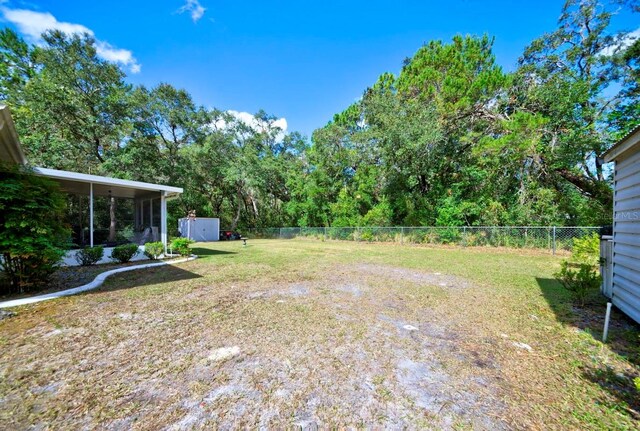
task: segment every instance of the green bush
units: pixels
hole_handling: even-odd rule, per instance
[[[592,266],[598,266],[599,262],[600,248],[600,239],[596,232],[581,238],[573,238],[573,248],[571,261],[581,264],[586,264]]]
[[[460,233],[460,229],[456,227],[452,227],[450,228],[442,229],[438,229],[437,233],[439,237],[439,241],[445,244],[455,243],[459,242],[461,237]]]
[[[164,246],[162,242],[150,242],[145,244],[144,254],[148,257],[153,260],[157,260],[164,252]]]
[[[600,240],[598,234],[595,233],[579,238],[573,238],[573,250],[571,258],[562,262],[560,271],[554,275],[565,288],[571,292],[574,298],[580,305],[584,305],[584,301],[590,292],[599,288],[601,284],[601,277],[598,269],[600,249]]]
[[[191,254],[190,244],[195,242],[188,238],[174,238],[171,243],[171,247],[173,251],[177,251],[181,256],[190,256]]]
[[[369,229],[364,228],[360,233],[359,239],[362,241],[373,242],[375,239],[373,232]]]
[[[561,270],[554,275],[564,287],[571,292],[575,300],[582,306],[586,298],[590,292],[599,288],[601,283],[601,278],[597,270],[591,265],[583,263],[579,264],[572,264],[565,260],[561,265]],[[571,266],[577,266],[577,270],[571,268]]]
[[[69,245],[70,229],[61,222],[65,215],[65,200],[56,183],[48,179],[34,175],[26,168],[0,164],[0,270],[4,273],[3,277],[6,281],[0,289],[0,293],[20,293],[38,288],[44,284],[55,270]]]
[[[111,256],[111,260],[118,261],[122,263],[126,263],[130,261],[133,257],[137,255],[139,251],[137,244],[123,244],[125,245],[116,246],[113,250]]]
[[[87,247],[82,249],[77,252],[75,257],[77,262],[82,266],[88,266],[96,264],[97,262],[101,260],[104,254],[104,250],[102,246],[97,246],[93,247]]]

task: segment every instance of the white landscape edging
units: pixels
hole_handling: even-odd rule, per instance
[[[192,255],[190,257],[167,262],[158,262],[119,268],[103,272],[96,276],[93,281],[81,286],[65,290],[54,292],[47,294],[18,299],[0,302],[0,308],[6,308],[19,306],[48,300],[79,293],[94,289],[102,285],[107,278],[114,274],[134,270],[185,262],[195,260],[199,256]]]

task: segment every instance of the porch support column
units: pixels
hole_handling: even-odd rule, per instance
[[[153,226],[153,199],[149,199],[149,225],[151,229]]]
[[[140,219],[139,214],[139,200],[135,198],[134,199],[134,206],[133,204],[134,210],[134,230],[136,233],[139,229],[140,223],[139,224]]]
[[[93,247],[94,245],[94,219],[93,196],[93,183],[90,183],[89,207],[89,220],[90,246]]]
[[[164,254],[167,255],[167,208],[165,192],[163,191],[161,194],[160,200],[161,222],[161,240],[163,244],[164,248]]]

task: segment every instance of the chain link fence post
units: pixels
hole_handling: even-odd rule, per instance
[[[555,255],[556,255],[556,226],[553,226],[552,231],[552,254]]]

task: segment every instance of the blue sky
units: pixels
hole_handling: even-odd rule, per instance
[[[187,89],[199,104],[220,109],[254,113],[260,109],[285,119],[289,131],[296,130],[308,135],[354,101],[384,72],[398,72],[405,57],[410,56],[425,42],[434,39],[450,40],[455,34],[490,34],[496,38],[494,50],[498,61],[505,69],[512,71],[521,52],[531,40],[555,28],[563,0],[526,2],[513,0],[383,1],[276,1],[265,2],[214,0],[44,1],[1,0],[3,25],[11,26],[33,42],[40,27],[48,25],[58,26],[70,32],[89,30],[99,41],[103,56],[122,64],[130,82],[150,86],[165,82]],[[639,18],[625,11],[615,18],[615,28],[637,30]]]

